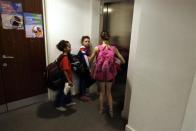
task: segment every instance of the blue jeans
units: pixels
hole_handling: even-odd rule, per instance
[[[63,92],[64,88],[64,85],[63,87],[59,89],[58,94],[57,94],[55,103],[56,107],[60,107],[61,106],[65,107],[67,103],[68,105],[71,101],[72,103],[72,97],[70,92],[66,95],[64,95],[64,90]]]

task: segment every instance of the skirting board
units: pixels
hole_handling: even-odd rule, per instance
[[[121,113],[122,118],[126,119],[127,120],[128,120],[128,116],[127,111],[126,113],[124,108],[123,111]]]
[[[125,128],[125,131],[137,131],[135,130],[127,124]]]
[[[7,112],[7,108],[5,104],[1,105],[0,106],[0,114],[6,112]]]
[[[7,104],[8,108],[8,112],[10,110],[13,110],[21,107],[30,105],[36,103],[40,102],[47,101],[47,94],[43,94],[35,96],[28,98],[27,98],[13,102]]]

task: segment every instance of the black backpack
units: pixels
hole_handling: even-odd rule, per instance
[[[53,90],[58,90],[59,88],[64,86],[64,84],[67,80],[65,76],[63,71],[60,69],[59,65],[64,56],[65,55],[60,55],[57,60],[56,60],[48,65],[46,69],[46,81],[47,87]]]
[[[72,62],[71,63],[73,71],[78,75],[81,76],[81,75],[89,72],[88,69],[88,68],[86,64],[85,66],[81,60],[79,53],[77,55],[73,55],[72,53]]]

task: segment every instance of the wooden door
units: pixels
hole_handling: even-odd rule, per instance
[[[25,35],[25,30],[6,30],[2,28],[2,23],[0,23],[1,24],[0,33],[0,49],[1,73],[3,84],[4,82],[2,89],[5,90],[5,94],[6,102],[10,102],[33,96],[40,94],[47,91],[46,90],[44,85],[44,81],[45,61],[45,51],[44,38],[26,38]],[[13,2],[17,2],[22,3],[23,8],[23,12],[35,13],[39,14],[43,14],[42,7],[42,1],[40,0],[10,0]],[[3,58],[3,55],[7,57],[8,55],[8,58]]]
[[[1,105],[6,103],[5,98],[5,91],[3,87],[2,75],[0,75],[0,105]]]

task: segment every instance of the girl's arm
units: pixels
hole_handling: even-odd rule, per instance
[[[116,47],[116,52],[115,52],[117,56],[120,60],[122,64],[125,64],[125,60]]]
[[[90,57],[88,57],[89,61],[90,64],[94,59],[97,54],[98,50],[98,47],[96,46],[93,51]]]
[[[66,70],[64,70],[64,75],[65,75],[67,80],[69,84],[69,86],[71,86],[72,88],[73,84],[71,80],[70,81],[68,74]]]

